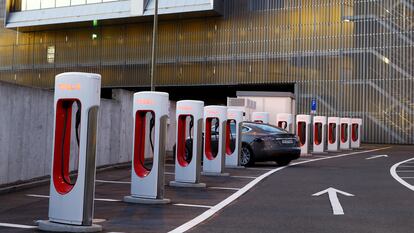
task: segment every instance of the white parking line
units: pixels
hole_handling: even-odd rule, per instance
[[[296,162],[311,161],[319,158],[301,158],[294,161]],[[324,158],[326,158],[325,156]]]
[[[209,189],[224,190],[233,190],[237,191],[241,189],[240,188],[236,188],[222,187],[208,187]]]
[[[95,198],[96,201],[111,202],[122,202],[122,200],[116,199],[107,199],[99,198]],[[29,197],[44,198],[50,198],[50,196],[44,195],[31,194],[27,194],[25,195]]]
[[[188,204],[172,204],[176,206],[188,207],[203,208],[207,208],[209,209],[213,207],[213,206],[202,205]]]
[[[390,170],[390,173],[394,179],[398,181],[401,184],[411,190],[414,191],[414,186],[403,180],[397,173],[398,172],[397,169],[401,164],[404,164],[414,160],[414,158],[412,158],[398,163],[392,166]]]
[[[96,180],[96,182],[100,183],[104,183],[119,184],[131,184],[131,182],[125,181],[114,181],[100,180]]]
[[[96,201],[111,202],[122,202],[122,200],[114,199],[109,199],[95,198]]]
[[[414,179],[414,177],[400,177],[403,179]]]
[[[252,167],[248,167],[245,169],[250,170],[265,171],[270,171],[274,169],[270,168],[262,168]]]
[[[287,167],[302,164],[318,161],[326,160],[330,159],[343,157],[357,154],[361,154],[366,153],[383,150],[391,148],[392,147],[386,147],[365,151],[359,151],[346,154],[342,154],[326,158],[322,158],[306,161],[301,162],[297,162],[287,166],[274,169],[271,170],[255,179],[239,190],[224,200],[203,213],[195,218],[187,222],[171,231],[171,233],[178,233],[185,232],[193,228],[211,217],[247,192],[264,179],[273,174]]]
[[[414,168],[414,164],[413,166],[407,165],[402,165],[398,167],[400,168],[404,168],[405,167],[406,168],[411,167],[409,168]]]
[[[331,155],[313,155],[314,158],[324,158],[331,157]]]
[[[249,179],[255,179],[258,177],[250,176],[230,176],[233,178]]]
[[[203,205],[189,204],[177,203],[179,204],[174,204],[172,205],[186,207],[205,208],[212,208],[212,206]],[[111,202],[122,202],[122,200],[114,199],[109,199],[95,198],[96,201]],[[49,198],[49,196],[45,195],[30,194],[26,194],[26,196],[30,197],[43,198]]]
[[[0,223],[0,227],[16,228],[23,229],[37,229],[37,226],[24,225],[18,224],[4,223]]]
[[[29,197],[44,198],[49,198],[49,196],[45,195],[41,195],[31,194],[27,194],[25,195]]]
[[[397,170],[398,173],[403,172],[413,173],[414,171],[406,170]]]

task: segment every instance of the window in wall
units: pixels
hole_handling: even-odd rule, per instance
[[[34,10],[45,9],[50,8],[63,7],[80,5],[91,4],[109,2],[122,1],[126,1],[124,0],[21,0],[21,11]]]
[[[48,46],[47,51],[47,60],[49,64],[53,64],[55,61],[55,46]]]
[[[285,4],[284,3],[285,0],[250,0],[250,7],[251,11],[262,11],[266,10],[279,9],[283,8]]]

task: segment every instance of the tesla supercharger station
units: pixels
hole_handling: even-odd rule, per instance
[[[360,147],[361,141],[361,137],[362,119],[358,118],[355,118],[351,119],[351,148],[354,149],[359,149]]]
[[[339,150],[340,130],[340,118],[338,117],[329,117],[328,120],[328,134],[327,132],[328,141],[327,139],[328,145],[328,151],[336,152]]]
[[[309,153],[310,139],[311,133],[310,135],[311,127],[311,116],[309,115],[297,115],[296,120],[296,133],[299,139],[299,142],[301,150],[301,155],[308,155]]]
[[[226,134],[226,156],[225,163],[226,167],[233,168],[245,168],[242,166],[240,166],[240,159],[242,136],[241,132],[242,128],[243,116],[243,111],[235,109],[228,109],[227,113]]]
[[[280,128],[284,129],[289,132],[292,133],[294,133],[294,116],[291,114],[284,113],[280,113],[278,114],[277,115],[277,126]]]
[[[202,147],[202,135],[204,111],[204,102],[200,101],[184,100],[182,101],[177,101],[176,114],[177,127],[176,136],[177,134],[175,152],[176,157],[175,160],[175,181],[170,181],[170,186],[181,187],[197,187],[201,188],[206,187],[206,184],[200,182]]]
[[[225,165],[225,147],[227,116],[227,107],[221,106],[206,106],[204,109],[204,148],[203,152],[204,156],[203,161],[203,170],[202,174],[209,176],[228,176],[228,173],[222,173]]]
[[[269,124],[269,113],[267,112],[253,112],[252,115],[252,121],[258,123]]]
[[[313,152],[316,153],[325,153],[327,149],[326,147],[327,143],[326,144],[327,139],[326,135],[327,129],[327,118],[324,116],[314,116],[313,125]]]
[[[85,232],[97,232],[102,230],[102,227],[93,224],[95,182],[96,162],[96,146],[98,112],[100,102],[101,76],[97,74],[81,73],[64,73],[56,76],[55,83],[54,106],[54,126],[53,149],[49,205],[49,221],[39,221],[39,229],[44,231]],[[71,170],[77,170],[77,177],[75,178],[70,176]],[[71,147],[71,141],[75,141],[75,147]],[[73,163],[74,158],[78,160],[76,168],[76,163]],[[75,167],[71,168],[71,160]]]
[[[340,121],[340,149],[343,150],[350,150],[351,128],[351,119],[349,118],[341,118]]]
[[[134,130],[133,137],[132,159],[131,180],[131,196],[124,197],[124,201],[129,203],[150,204],[165,204],[171,201],[168,199],[164,199],[164,172],[167,135],[167,126],[169,106],[169,97],[168,93],[160,92],[139,92],[134,94],[133,105]],[[152,158],[152,166],[145,161],[149,158]]]

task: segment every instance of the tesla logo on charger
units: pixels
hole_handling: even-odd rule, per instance
[[[81,85],[79,84],[59,84],[59,89],[63,90],[72,91],[79,90],[81,89]]]
[[[191,111],[194,109],[190,106],[181,106],[177,108],[179,109],[177,110],[184,111]]]
[[[137,102],[137,104],[146,105],[154,105],[155,103],[153,100],[149,99],[138,99]]]
[[[214,111],[211,110],[207,111],[207,114],[210,115],[218,115],[219,114],[218,111]]]
[[[235,118],[236,116],[236,114],[232,113],[233,114],[228,114],[228,118]]]

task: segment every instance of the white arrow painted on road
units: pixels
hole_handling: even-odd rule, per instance
[[[376,155],[378,156],[373,156],[365,159],[368,160],[379,158],[383,158],[381,157],[386,158],[388,158],[388,155]]]
[[[338,190],[334,188],[330,187],[330,188],[314,194],[311,196],[320,196],[326,193],[328,193],[331,204],[333,211],[333,215],[344,215],[344,212],[340,202],[339,201],[338,197],[338,193],[343,195],[346,196],[354,196],[354,195],[349,193]]]

